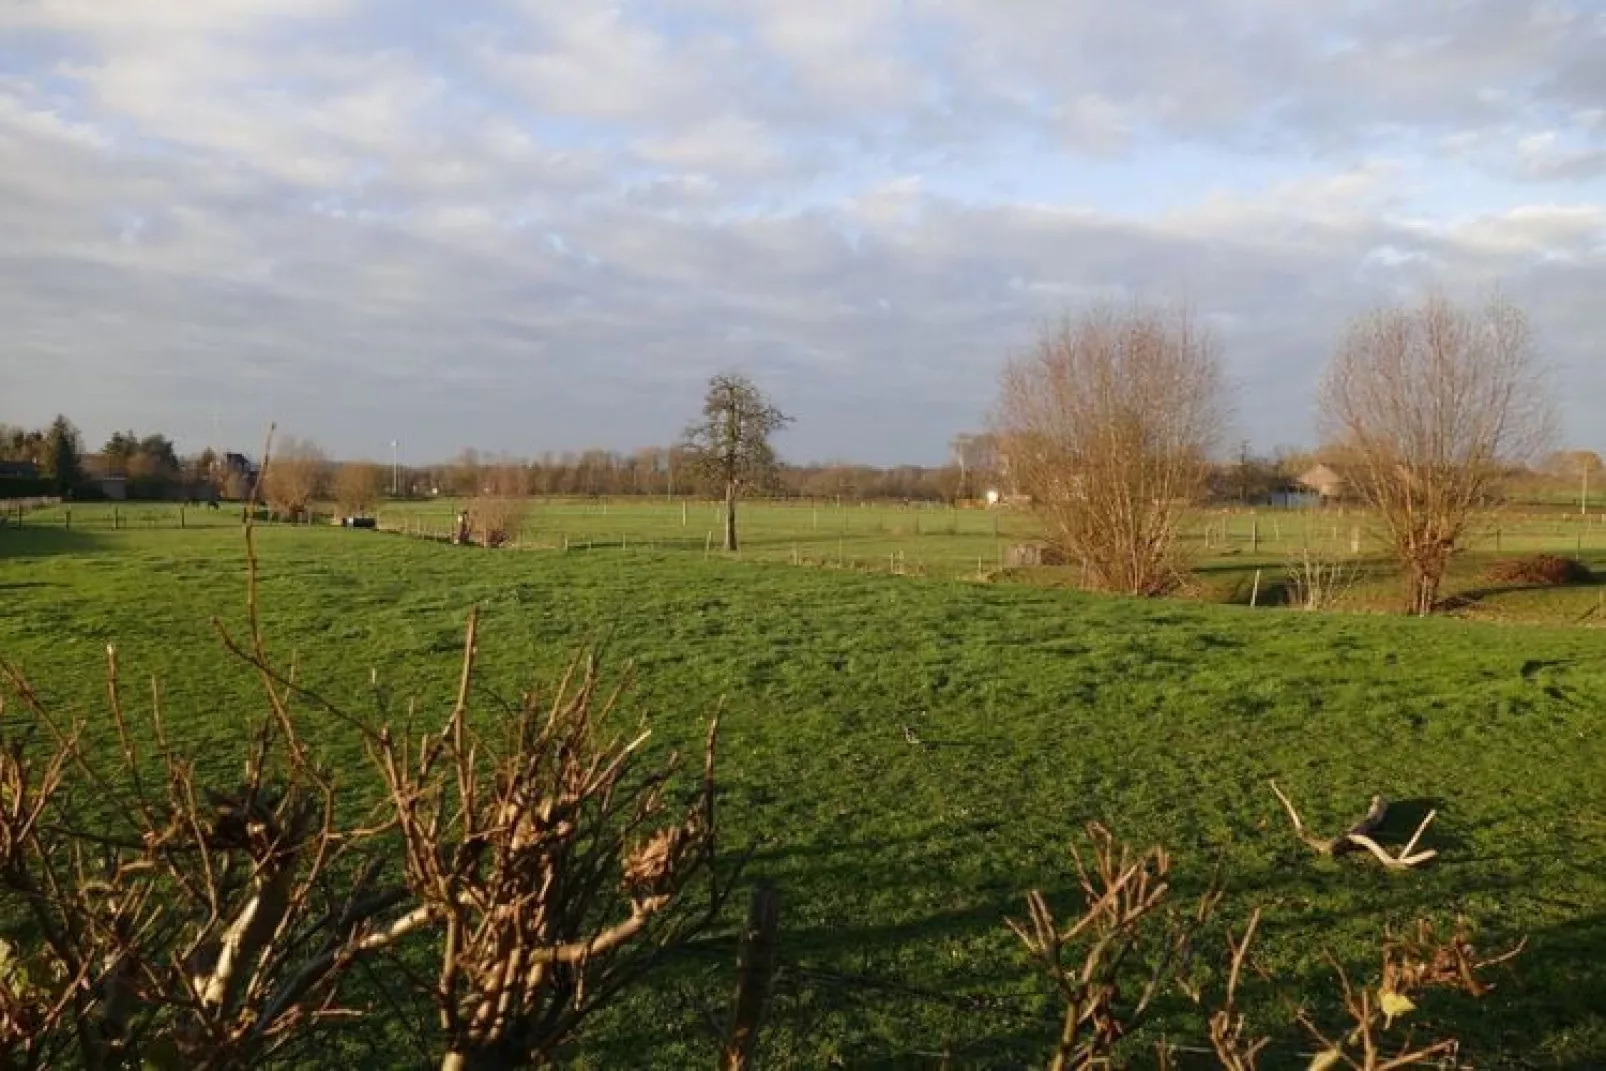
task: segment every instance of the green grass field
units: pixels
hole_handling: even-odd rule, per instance
[[[380,533],[320,528],[262,530],[264,614],[272,648],[307,682],[361,710],[371,667],[398,692],[445,710],[467,608],[484,608],[482,690],[504,695],[553,676],[581,643],[603,642],[611,664],[636,664],[632,711],[648,714],[659,746],[695,746],[704,719],[724,701],[723,804],[730,842],[757,847],[750,876],[774,879],[783,894],[783,974],[765,1050],[765,1067],[928,1067],[946,1046],[959,1066],[1028,1066],[1053,1036],[1052,1006],[1003,923],[1035,886],[1067,906],[1073,893],[1066,847],[1088,820],[1102,820],[1134,844],[1164,843],[1176,852],[1180,891],[1197,891],[1219,858],[1229,869],[1233,920],[1262,904],[1268,918],[1257,960],[1284,988],[1256,980],[1248,996],[1278,1040],[1268,1067],[1299,1066],[1295,1005],[1331,1011],[1336,990],[1324,954],[1367,977],[1384,928],[1424,914],[1446,924],[1464,913],[1492,945],[1530,935],[1519,969],[1482,1003],[1435,999],[1422,1021],[1461,1035],[1480,1067],[1596,1067],[1606,1064],[1606,751],[1602,736],[1606,636],[1597,631],[1096,598],[1060,590],[722,561],[667,547],[604,554],[483,551]],[[170,729],[221,779],[238,769],[243,724],[263,711],[252,677],[223,653],[207,622],[243,618],[243,545],[236,528],[106,530],[38,524],[0,530],[0,654],[22,665],[54,706],[90,717],[102,736],[103,645],[118,644],[126,680],[158,679]],[[597,1021],[574,1055],[577,1067],[707,1067],[714,1061],[703,1012],[729,996],[732,946],[716,941],[681,960],[630,1005]],[[1401,814],[1441,809],[1429,839],[1443,859],[1426,871],[1393,875],[1358,860],[1320,861],[1294,840],[1265,781],[1277,776],[1319,829],[1339,828],[1378,790],[1402,802]],[[308,711],[307,735],[357,785],[364,759],[348,729]],[[1159,1025],[1196,1034],[1192,1011],[1173,1001]],[[913,726],[927,746],[906,744],[901,726]]]
[[[1043,535],[1035,517],[1025,512],[914,505],[753,502],[741,507],[742,560],[948,579],[1001,578],[1051,586],[1080,586],[1080,569],[1073,567],[1003,572],[1010,546]],[[1185,530],[1183,548],[1194,569],[1194,584],[1182,597],[1198,601],[1247,605],[1252,599],[1274,605],[1285,599],[1290,561],[1308,548],[1317,555],[1355,562],[1358,578],[1339,605],[1359,611],[1397,610],[1402,586],[1364,514],[1353,510],[1216,509],[1196,511]],[[1455,561],[1444,593],[1461,617],[1569,624],[1606,624],[1606,584],[1539,591],[1488,584],[1482,574],[1494,560],[1543,552],[1575,556],[1606,573],[1606,515],[1530,506],[1511,509],[1467,541],[1464,554]],[[701,558],[720,557],[721,507],[705,501],[534,499],[517,545],[524,551],[564,550],[606,556],[652,554]],[[23,525],[89,533],[237,528],[239,505],[215,509],[152,503],[84,503],[26,513]],[[385,504],[376,513],[382,528],[445,540],[463,502],[444,500]]]

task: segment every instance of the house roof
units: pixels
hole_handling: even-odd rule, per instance
[[[1329,495],[1344,486],[1346,482],[1345,478],[1328,465],[1319,463],[1301,475],[1296,482],[1300,485]]]

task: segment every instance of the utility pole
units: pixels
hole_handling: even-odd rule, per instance
[[[398,444],[396,439],[391,440],[392,460],[392,483],[391,494],[393,498],[399,497],[399,470],[397,448]]]
[[[1588,461],[1584,461],[1579,464],[1582,471],[1582,487],[1580,505],[1580,516],[1587,516],[1588,510],[1590,465]]]

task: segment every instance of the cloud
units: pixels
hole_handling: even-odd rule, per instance
[[[1288,0],[1042,4],[1019,0],[681,0],[558,5],[532,0],[221,0],[217,3],[41,1],[0,10],[0,321],[7,324],[5,420],[40,421],[67,410],[96,438],[118,427],[164,428],[189,447],[251,444],[271,419],[340,453],[439,458],[468,445],[520,453],[667,442],[685,422],[709,373],[743,366],[800,418],[782,445],[790,456],[934,461],[951,435],[984,419],[1001,359],[1049,318],[1087,301],[1136,295],[1189,301],[1215,325],[1240,391],[1240,431],[1264,446],[1311,439],[1311,388],[1348,317],[1435,286],[1468,297],[1495,283],[1526,304],[1573,408],[1573,438],[1606,449],[1581,400],[1606,394],[1597,302],[1606,274],[1601,54],[1606,22],[1589,4],[1498,0],[1320,7]]]

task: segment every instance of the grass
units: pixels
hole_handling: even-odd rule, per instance
[[[1007,548],[1043,534],[1032,514],[1007,510],[956,509],[927,503],[909,505],[751,502],[741,507],[742,560],[954,579],[993,577],[1059,587],[1079,585],[1079,567],[1006,571]],[[1404,597],[1397,573],[1361,512],[1343,510],[1205,509],[1192,516],[1184,534],[1184,550],[1194,568],[1192,600],[1247,605],[1258,586],[1261,603],[1277,604],[1284,599],[1290,561],[1308,547],[1318,555],[1355,562],[1362,576],[1341,605],[1363,611],[1397,611]],[[1572,624],[1606,624],[1606,584],[1543,589],[1487,583],[1482,574],[1499,558],[1547,552],[1578,557],[1606,576],[1606,516],[1530,506],[1515,508],[1469,540],[1453,566],[1444,594],[1457,615],[1481,619]],[[524,549],[564,549],[592,554],[649,553],[699,558],[720,556],[721,508],[706,501],[635,499],[535,499],[519,540]],[[26,514],[24,525],[89,533],[237,527],[238,505],[215,510],[164,503],[81,503]],[[384,504],[377,518],[385,528],[445,539],[463,502],[443,500]]]
[[[361,709],[371,669],[427,712],[446,709],[466,609],[483,606],[483,689],[504,694],[553,676],[582,641],[604,641],[611,662],[636,664],[632,709],[649,714],[658,745],[695,748],[705,717],[724,699],[723,808],[731,842],[757,846],[752,872],[781,888],[783,976],[765,1051],[765,1067],[927,1067],[947,1045],[960,1066],[1024,1066],[1040,1056],[1053,1032],[1049,1002],[1003,923],[1034,886],[1063,908],[1074,900],[1066,847],[1087,820],[1104,821],[1133,844],[1164,843],[1176,853],[1181,892],[1196,891],[1219,859],[1230,873],[1234,919],[1261,903],[1268,918],[1258,960],[1286,989],[1258,982],[1248,995],[1279,1042],[1271,1067],[1295,1065],[1294,1004],[1330,1011],[1336,989],[1323,953],[1368,978],[1383,929],[1425,913],[1446,924],[1462,913],[1483,929],[1485,946],[1531,934],[1516,974],[1477,1006],[1444,999],[1423,1009],[1423,1021],[1463,1036],[1479,1066],[1597,1067],[1606,1062],[1606,762],[1600,698],[1606,691],[1606,637],[1597,632],[1097,598],[1025,585],[972,584],[712,560],[674,550],[556,554],[488,552],[364,532],[320,528],[263,530],[265,620],[273,649],[297,662],[299,677]],[[118,643],[126,681],[156,677],[170,726],[220,778],[238,769],[241,724],[263,708],[250,675],[222,653],[207,620],[240,621],[244,575],[239,534],[224,530],[111,530],[43,527],[0,530],[0,654],[23,665],[56,707],[100,718],[103,644]],[[728,999],[734,953],[718,941],[675,965],[629,1007],[598,1021],[573,1058],[576,1066],[710,1067],[704,1009]],[[1409,812],[1442,811],[1429,840],[1443,860],[1424,872],[1392,876],[1359,860],[1319,861],[1293,840],[1265,780],[1284,784],[1318,830],[1338,829],[1382,790]],[[308,736],[356,783],[364,759],[350,731],[307,710]],[[1187,1029],[1190,1010],[1171,1004],[1161,1024]],[[902,726],[913,726],[927,746],[906,744]]]

